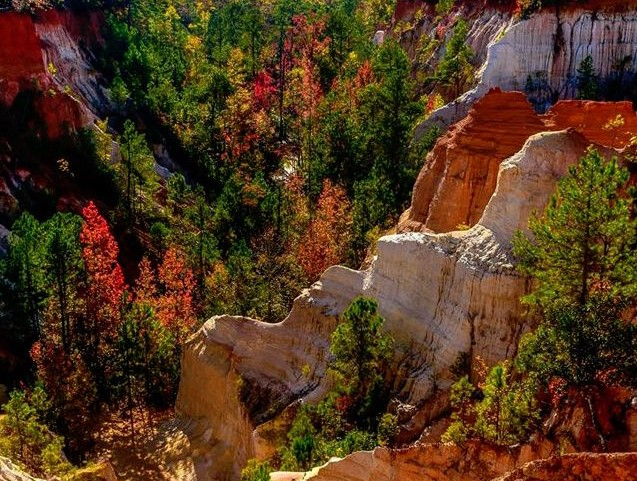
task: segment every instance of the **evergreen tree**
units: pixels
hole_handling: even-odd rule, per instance
[[[583,59],[577,70],[577,80],[578,94],[577,98],[583,100],[596,100],[598,96],[599,80],[594,70],[593,61],[592,57],[589,55]]]
[[[43,422],[43,416],[49,408],[46,393],[39,384],[29,393],[22,391],[13,391],[7,404],[2,407],[6,415],[0,417],[0,454],[18,462],[35,475],[45,475],[49,478],[63,478],[71,472],[73,467],[67,460],[62,450],[64,442],[63,438],[52,433]]]
[[[157,175],[154,170],[154,159],[147,146],[144,136],[137,132],[132,121],[128,120],[124,123],[124,132],[121,138],[121,151],[122,157],[119,170],[122,185],[124,186],[126,207],[129,218],[133,217],[135,207],[134,202],[136,186],[147,191],[151,195],[158,186]]]
[[[468,27],[465,19],[460,19],[456,22],[452,36],[446,44],[446,48],[444,56],[438,67],[435,77],[445,85],[451,85],[454,89],[453,91],[454,99],[460,95],[462,87],[471,73],[471,68],[470,60],[473,53],[467,42]]]
[[[79,239],[79,233],[82,221],[80,217],[69,213],[58,213],[43,224],[43,230],[46,234],[46,254],[47,276],[51,291],[49,306],[54,307],[55,315],[59,321],[60,327],[59,331],[63,348],[68,353],[73,339],[74,331],[72,320],[77,288],[81,281],[80,277],[83,269]]]
[[[637,290],[637,266],[634,260],[634,246],[637,223],[632,214],[632,202],[621,192],[626,192],[629,175],[627,170],[619,167],[616,158],[607,161],[595,149],[590,148],[577,166],[570,167],[568,176],[559,182],[556,194],[552,197],[543,217],[532,216],[529,222],[532,240],[519,232],[514,239],[514,252],[520,260],[520,269],[537,280],[537,289],[526,299],[546,309],[562,304],[584,307],[594,293],[602,293],[632,298]]]
[[[331,336],[331,351],[334,356],[332,368],[342,376],[348,398],[350,416],[356,425],[368,429],[378,422],[377,416],[384,411],[383,394],[385,388],[383,374],[393,353],[393,339],[382,331],[384,320],[378,313],[378,306],[376,301],[370,298],[358,297],[350,305],[341,318],[341,322]]]
[[[11,299],[8,305],[14,307],[14,312],[12,316],[18,332],[23,332],[23,336],[27,344],[31,343],[39,336],[46,296],[45,257],[44,245],[42,241],[43,235],[42,225],[30,213],[23,213],[13,224],[9,242],[8,258],[5,265],[6,279],[8,283],[6,292],[7,300]]]

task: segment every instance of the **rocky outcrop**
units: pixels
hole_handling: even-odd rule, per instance
[[[307,481],[388,481],[396,479],[403,481],[482,481],[490,479],[494,481],[551,481],[559,479],[565,481],[637,481],[637,453],[616,453],[608,454],[576,453],[557,456],[548,445],[534,449],[517,447],[505,448],[479,444],[470,444],[463,448],[453,445],[429,445],[417,446],[403,450],[388,450],[380,447],[371,452],[357,452],[341,460],[331,462],[305,475],[301,473],[286,478]]]
[[[112,466],[107,462],[101,461],[93,465],[75,471],[72,476],[73,481],[118,481]],[[39,478],[35,478],[23,471],[10,460],[4,457],[0,456],[0,481],[44,481]],[[60,479],[56,477],[50,479]]]
[[[474,440],[460,446],[436,443],[423,444],[419,443],[404,449],[378,448],[372,451],[355,453],[342,459],[334,459],[308,473],[290,473],[284,478],[284,473],[274,473],[272,480],[335,481],[431,480],[440,481],[481,481],[501,476],[498,481],[506,480],[529,479],[536,480],[531,473],[541,473],[537,480],[566,479],[572,474],[578,474],[584,477],[575,479],[605,479],[585,476],[603,473],[595,468],[580,469],[590,460],[589,467],[606,463],[611,467],[609,479],[631,479],[623,477],[611,477],[619,473],[626,475],[625,466],[632,466],[636,458],[618,459],[606,458],[589,453],[561,458],[551,456],[582,451],[600,451],[605,447],[600,444],[600,433],[605,437],[607,450],[620,452],[631,445],[627,438],[637,433],[626,433],[627,419],[637,408],[632,407],[631,397],[636,393],[627,389],[598,387],[583,391],[571,388],[554,407],[548,421],[526,444],[505,447]],[[588,405],[588,399],[592,400],[592,412]]]
[[[487,14],[471,20],[476,39],[470,41],[476,55],[474,64],[480,67],[476,75],[477,85],[458,99],[436,111],[416,131],[417,138],[432,125],[439,125],[446,128],[465,116],[474,103],[496,87],[505,91],[526,90],[530,78],[533,88],[529,91],[537,108],[543,111],[560,99],[573,99],[577,94],[577,71],[583,59],[590,55],[593,60],[593,69],[604,84],[611,82],[618,85],[628,85],[632,82],[637,64],[637,12],[629,7],[629,2],[593,2],[557,11],[551,8],[535,14],[528,20],[515,19],[510,13],[496,13],[500,18],[497,30],[491,27],[495,13],[490,18]]]
[[[478,221],[496,187],[496,176],[501,162],[519,150],[530,135],[538,132],[571,129],[580,133],[589,143],[619,149],[624,148],[637,130],[637,117],[630,102],[618,102],[560,101],[545,115],[537,115],[521,92],[503,92],[499,89],[494,89],[473,105],[468,117],[454,125],[438,142],[427,158],[414,187],[410,209],[403,215],[399,224],[399,231],[404,231],[428,229],[437,232],[445,232],[465,226],[472,226]]]
[[[434,444],[416,445],[405,449],[395,450],[380,448],[370,451],[354,453],[340,460],[333,460],[303,476],[303,481],[389,481],[397,479],[404,481],[482,481],[502,475],[532,460],[549,456],[554,452],[553,446],[548,442],[532,448],[528,446],[506,448],[477,442],[467,444],[462,447],[451,444]]]
[[[495,89],[478,102],[467,117],[452,127],[438,142],[428,157],[415,185],[410,209],[400,222],[401,230],[416,229],[421,225],[436,232],[445,232],[457,229],[459,225],[475,226],[495,188],[500,162],[518,152],[529,136],[547,129],[522,93],[516,92],[504,93]]]
[[[21,470],[7,458],[0,457],[0,481],[44,481],[33,477],[25,473]]]
[[[78,100],[95,115],[108,108],[109,103],[103,83],[98,73],[93,66],[95,60],[90,46],[101,42],[101,28],[103,21],[102,15],[98,12],[90,12],[83,14],[76,14],[69,11],[50,10],[40,14],[36,19],[35,26],[36,34],[40,40],[42,55],[45,66],[53,65],[55,69],[53,80],[59,90]]]
[[[542,119],[548,128],[560,130],[567,128],[572,128],[584,135],[590,142],[620,150],[626,147],[637,131],[637,116],[631,102],[604,102],[582,101],[565,101],[557,102]]]
[[[633,481],[637,480],[637,453],[619,453],[605,454],[580,453],[557,456],[532,462],[492,481],[552,481],[558,479],[562,481]]]
[[[460,353],[483,357],[488,364],[514,355],[519,336],[528,327],[521,318],[520,296],[527,292],[528,282],[514,270],[510,252],[510,240],[514,230],[524,227],[531,211],[543,209],[557,181],[582,154],[590,143],[574,130],[538,134],[530,138],[520,152],[503,163],[499,171],[497,188],[477,225],[466,231],[441,234],[411,232],[381,238],[377,246],[377,255],[367,271],[355,271],[336,266],[327,270],[319,281],[297,299],[288,318],[279,324],[268,324],[244,318],[218,317],[211,319],[187,344],[183,359],[177,410],[191,421],[188,429],[194,462],[200,480],[237,478],[241,467],[267,439],[256,439],[260,434],[256,427],[281,412],[285,406],[300,398],[310,401],[320,398],[327,387],[326,371],[329,337],[337,322],[337,317],[358,294],[377,298],[388,329],[398,341],[395,365],[394,394],[403,403],[418,409],[432,395],[433,379],[443,388],[450,383],[449,369]]]

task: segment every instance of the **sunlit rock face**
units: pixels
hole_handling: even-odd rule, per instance
[[[307,401],[318,400],[329,385],[325,375],[329,353],[329,337],[337,322],[337,317],[358,294],[378,298],[381,313],[386,319],[386,328],[397,340],[394,387],[396,396],[417,409],[431,396],[434,373],[440,386],[449,386],[449,369],[460,353],[483,357],[488,364],[514,355],[518,339],[527,326],[518,300],[528,290],[528,281],[514,270],[509,241],[515,230],[524,227],[531,212],[544,207],[557,181],[584,153],[589,143],[582,135],[572,131],[538,133],[529,139],[519,152],[504,162],[499,171],[496,189],[478,223],[469,230],[446,233],[412,232],[384,237],[378,241],[376,258],[366,271],[356,271],[336,266],[327,270],[319,281],[299,297],[287,319],[277,324],[268,324],[244,318],[223,316],[211,319],[189,342],[185,349],[177,410],[189,419],[194,465],[200,479],[236,479],[243,464],[267,443],[257,426],[280,414],[286,406],[301,398]]]
[[[400,230],[418,230],[422,227],[438,232],[454,230],[460,225],[472,226],[476,224],[495,189],[499,166],[502,161],[519,151],[530,136],[547,128],[521,92],[502,92],[498,89],[492,91],[474,105],[467,117],[456,124],[441,138],[427,158],[415,184],[410,210],[402,217],[400,225]]]
[[[628,85],[633,81],[637,58],[637,13],[634,2],[602,1],[590,1],[557,12],[552,8],[548,8],[526,20],[519,20],[509,14],[497,13],[481,16],[472,21],[470,43],[478,48],[474,50],[480,68],[476,74],[476,87],[448,105],[438,110],[417,129],[417,137],[434,124],[447,127],[466,116],[473,104],[495,87],[506,91],[525,91],[530,83],[542,84],[544,93],[529,91],[536,107],[543,112],[559,99],[571,99],[577,96],[577,70],[584,59],[590,55],[593,61],[593,69],[603,83],[612,82]],[[494,23],[498,18],[497,29],[487,27]]]
[[[25,473],[21,470],[13,463],[8,459],[0,456],[0,481],[44,481],[33,477]]]
[[[440,139],[426,159],[414,187],[410,209],[404,213],[399,224],[399,231],[431,230],[437,232],[446,232],[464,226],[469,227],[477,223],[496,188],[497,174],[502,161],[519,151],[529,136],[539,132],[569,129],[578,132],[590,143],[620,149],[624,148],[637,130],[637,117],[630,102],[560,101],[544,115],[536,114],[524,94],[517,92],[504,92],[499,89],[493,89],[473,105],[467,117],[456,124]],[[616,126],[612,126],[612,121],[622,119]]]

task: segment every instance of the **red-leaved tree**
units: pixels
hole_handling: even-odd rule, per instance
[[[122,308],[127,288],[124,279],[122,271],[117,259],[119,250],[106,221],[101,215],[92,201],[81,211],[84,221],[80,234],[80,242],[82,246],[82,255],[86,271],[86,283],[83,293],[85,307],[84,334],[87,344],[87,363],[94,372],[102,374],[98,388],[106,387],[111,368],[110,363],[113,345],[117,338],[118,330],[122,320]]]

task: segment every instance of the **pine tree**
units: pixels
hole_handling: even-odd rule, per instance
[[[25,332],[24,337],[27,343],[33,342],[39,336],[46,296],[45,259],[44,245],[41,241],[43,234],[42,226],[30,213],[24,213],[13,223],[12,232],[9,238],[9,253],[6,265],[6,276],[11,282],[9,289],[13,307],[15,311],[14,316],[18,321],[27,324],[17,327],[20,331]]]
[[[559,182],[557,190],[542,217],[532,216],[528,224],[533,240],[518,232],[514,240],[514,253],[520,258],[520,269],[537,280],[537,289],[526,300],[546,309],[559,304],[585,306],[593,294],[600,293],[633,297],[637,290],[636,278],[637,273],[633,250],[637,223],[632,214],[631,201],[621,192],[626,192],[629,175],[627,170],[619,167],[616,158],[606,161],[595,149],[590,148],[579,164],[569,169],[569,175]]]
[[[577,80],[578,94],[577,98],[583,100],[596,100],[598,95],[598,84],[599,80],[594,70],[593,58],[589,55],[583,59],[577,70]]]
[[[382,395],[384,379],[383,372],[392,355],[394,338],[382,332],[384,320],[378,313],[378,304],[374,299],[362,297],[355,298],[341,317],[341,322],[331,336],[331,351],[335,358],[331,367],[343,377],[350,407],[350,414],[356,425],[368,429],[378,421],[376,417],[384,411]]]
[[[43,230],[46,234],[46,254],[47,276],[51,290],[49,308],[53,307],[54,315],[60,323],[59,331],[63,348],[68,354],[72,342],[74,326],[72,324],[72,317],[77,289],[82,268],[81,248],[79,242],[79,233],[81,226],[81,217],[67,213],[57,213],[43,225]]]
[[[467,42],[468,27],[466,21],[461,19],[456,22],[453,34],[447,43],[444,57],[437,69],[436,78],[441,81],[444,85],[452,85],[454,88],[454,98],[459,97],[463,85],[471,73],[471,67],[470,60],[473,53]]]

